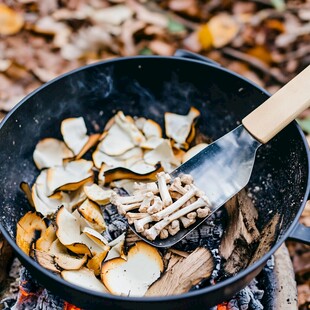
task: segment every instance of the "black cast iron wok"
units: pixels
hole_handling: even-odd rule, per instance
[[[137,57],[116,59],[87,66],[64,75],[44,85],[23,100],[9,113],[0,126],[0,205],[0,228],[22,262],[31,272],[33,276],[47,288],[75,305],[88,309],[189,309],[212,306],[231,297],[259,273],[267,260],[289,236],[309,242],[310,238],[309,228],[297,226],[298,219],[305,205],[309,191],[309,152],[303,133],[294,121],[270,142],[259,150],[249,188],[261,187],[260,191],[253,193],[259,213],[258,225],[262,229],[277,211],[281,214],[277,229],[276,240],[270,250],[259,260],[233,277],[206,288],[176,296],[139,298],[121,297],[97,293],[71,284],[54,275],[40,266],[20,250],[15,243],[16,222],[31,208],[19,188],[20,182],[25,181],[32,184],[38,174],[32,159],[33,151],[37,142],[44,137],[61,137],[59,130],[61,121],[65,118],[83,116],[87,124],[89,132],[94,132],[96,124],[102,128],[108,119],[118,110],[123,110],[125,114],[149,117],[162,124],[164,111],[186,114],[192,104],[202,113],[198,124],[201,131],[214,140],[235,127],[241,119],[257,106],[268,98],[268,93],[245,79],[199,56],[178,50],[176,57]]]

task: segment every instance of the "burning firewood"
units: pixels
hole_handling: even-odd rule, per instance
[[[166,271],[164,275],[151,286],[146,292],[145,296],[163,296],[181,294],[189,291],[191,287],[198,284],[203,280],[209,278],[214,268],[214,264],[211,252],[208,249],[199,247],[186,258],[181,258],[171,267]]]

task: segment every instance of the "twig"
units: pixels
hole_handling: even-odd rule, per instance
[[[273,78],[279,82],[283,84],[287,83],[288,82],[288,78],[281,73],[281,72],[273,70],[264,63],[258,59],[254,57],[241,52],[229,47],[226,47],[222,49],[223,54],[227,55],[247,63],[253,67],[261,71],[265,74],[272,77]]]

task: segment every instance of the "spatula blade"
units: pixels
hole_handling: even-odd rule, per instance
[[[261,143],[254,138],[242,125],[240,125],[228,133],[205,148],[192,158],[180,166],[170,174],[174,178],[183,174],[189,174],[193,177],[195,185],[205,193],[210,202],[211,213],[208,217],[201,219],[197,219],[196,223],[186,229],[182,228],[176,235],[170,236],[166,239],[157,239],[151,241],[139,235],[145,241],[157,247],[170,247],[182,239],[194,229],[207,219],[210,215],[216,211],[243,188],[247,185],[251,175],[255,159],[256,152]]]

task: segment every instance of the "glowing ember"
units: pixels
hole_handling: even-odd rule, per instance
[[[217,310],[228,310],[227,303],[226,301],[225,303],[224,303],[217,305]]]
[[[63,309],[66,310],[79,310],[82,308],[79,308],[67,302],[64,302],[64,306]]]

